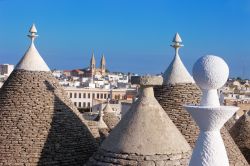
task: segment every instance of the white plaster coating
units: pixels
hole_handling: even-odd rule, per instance
[[[220,105],[219,97],[217,93],[217,90],[216,89],[212,89],[208,90],[201,89],[202,93],[202,97],[201,99],[200,106],[208,106],[213,107],[211,106],[215,107],[219,107]]]
[[[37,28],[36,30],[35,24],[32,24],[32,25],[29,31],[31,33],[37,33]]]
[[[207,131],[220,130],[229,118],[233,116],[235,112],[239,109],[239,107],[231,106],[210,107],[208,106],[201,106],[185,105],[185,107],[199,126],[200,130],[205,131]]]
[[[196,122],[200,129],[200,133],[195,146],[189,165],[192,166],[229,166],[229,163],[226,151],[220,132],[220,130],[227,120],[229,120],[233,115],[239,108],[232,106],[220,106],[218,94],[217,89],[224,85],[227,80],[229,74],[229,70],[227,65],[221,58],[214,56],[209,55],[201,57],[195,64],[193,68],[193,75],[197,85],[201,87],[203,94],[200,106],[194,106],[190,105],[184,107],[192,116]]]
[[[182,40],[178,32],[177,32],[173,38],[172,42],[179,43],[183,42],[182,41]]]
[[[151,86],[141,86],[141,90],[140,95],[138,99],[131,107],[129,111],[128,111],[106,139],[101,146],[101,149],[112,152],[117,153],[129,153],[141,155],[169,154],[185,153],[191,150],[189,145],[185,139],[167,115],[154,96],[153,87]],[[149,80],[153,80],[149,76]]]
[[[195,146],[189,165],[192,166],[229,166],[229,163],[226,151],[220,132],[221,127],[223,126],[226,121],[232,117],[235,112],[239,109],[238,107],[228,106],[215,107],[201,106],[184,106],[185,109],[190,113],[200,129],[200,133]]]
[[[175,47],[175,56],[171,63],[163,75],[164,81],[163,85],[164,84],[170,84],[187,83],[194,83],[194,81],[192,77],[189,73],[181,60],[178,51],[179,53],[179,48],[183,46],[184,45],[180,44],[181,40],[179,34],[177,33],[174,38],[173,41],[174,42],[173,45],[171,45],[174,49]]]
[[[35,34],[37,31],[34,24],[33,24],[30,30],[31,33],[32,34],[28,35],[31,39],[31,44],[30,46],[22,58],[16,66],[15,70],[19,70],[36,71],[50,71],[49,67],[47,65],[43,59],[40,55],[36,48],[34,44],[34,40],[37,35]]]
[[[219,98],[217,93],[217,89],[223,86],[226,82],[229,75],[229,70],[228,66],[225,61],[221,58],[217,56],[211,55],[207,55],[202,57],[197,60],[193,67],[193,76],[195,80],[197,85],[202,89],[203,95],[201,101],[201,105],[205,106],[206,105],[217,107],[220,106]]]
[[[226,82],[228,78],[229,74],[229,70],[228,66],[225,61],[221,58],[217,56],[211,55],[207,55],[202,57],[197,60],[193,67],[193,75],[194,79],[198,86],[202,89],[217,89],[223,86]]]

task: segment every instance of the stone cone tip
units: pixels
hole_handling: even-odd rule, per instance
[[[47,65],[43,59],[40,55],[36,48],[34,44],[34,39],[39,35],[36,35],[37,31],[37,30],[34,24],[33,24],[30,29],[29,32],[32,33],[27,36],[31,38],[31,44],[30,46],[22,58],[16,66],[15,70],[19,70],[36,71],[50,71],[49,67]]]

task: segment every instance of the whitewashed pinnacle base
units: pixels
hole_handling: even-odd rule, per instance
[[[226,151],[220,132],[220,130],[226,121],[237,111],[238,107],[223,106],[211,108],[212,107],[192,106],[185,106],[185,109],[191,114],[193,118],[196,122],[200,129],[200,133],[189,164],[191,166],[229,166],[229,163]]]

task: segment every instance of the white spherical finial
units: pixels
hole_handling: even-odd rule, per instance
[[[228,78],[229,74],[229,70],[228,66],[225,61],[221,58],[217,56],[211,55],[207,55],[202,57],[197,60],[193,67],[193,75],[194,79],[199,87],[202,89],[210,90],[211,89],[217,89],[223,86],[226,82]]]

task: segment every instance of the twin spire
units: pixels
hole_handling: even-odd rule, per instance
[[[92,54],[90,62],[91,66],[94,65],[96,65],[96,60],[95,59],[94,52],[92,52]],[[104,66],[106,62],[104,54],[102,54],[101,61],[101,67],[103,64]]]
[[[43,59],[40,55],[35,46],[34,43],[35,38],[39,35],[35,34],[37,33],[37,30],[34,24],[33,24],[29,31],[31,33],[27,36],[31,38],[31,42],[30,46],[22,58],[16,66],[15,70],[19,70],[34,71],[50,71],[49,67],[47,65]]]
[[[92,56],[90,61],[90,65],[89,67],[91,72],[91,76],[93,76],[97,73],[100,72],[102,76],[104,73],[105,75],[106,69],[106,61],[103,53],[102,56],[100,64],[100,68],[96,68],[96,61],[94,55],[94,53],[92,53]]]

